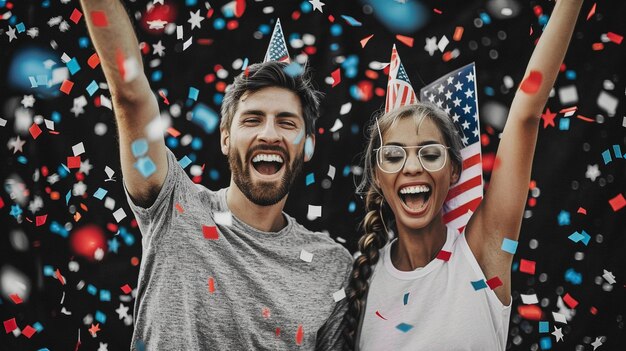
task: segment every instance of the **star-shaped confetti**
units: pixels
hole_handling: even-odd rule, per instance
[[[595,350],[603,344],[601,338],[602,337],[596,337],[595,341],[592,343],[590,344],[593,346],[593,350]]]
[[[541,115],[541,117],[543,121],[543,128],[547,128],[547,126],[550,126],[555,127],[555,123],[554,120],[557,115],[557,113],[552,113],[548,107],[545,112]]]
[[[121,302],[119,306],[116,310],[115,310],[120,320],[126,317],[127,317],[128,314],[127,313],[129,309],[129,307],[128,306],[124,306]]]
[[[10,148],[13,148],[13,154],[17,153],[19,150],[19,152],[23,152],[23,146],[26,142],[25,140],[21,140],[19,135],[15,138],[10,140],[8,144],[9,149]]]
[[[156,43],[158,44],[153,44],[153,54],[162,57],[165,55],[165,48],[162,44],[162,41],[160,40]]]
[[[192,30],[197,27],[197,28],[201,29],[201,23],[204,19],[204,18],[200,16],[200,10],[197,10],[195,13],[190,11],[190,17],[187,22],[191,24],[191,28]]]
[[[14,39],[17,39],[16,32],[15,28],[14,28],[9,25],[9,29],[5,33],[8,37],[9,42],[10,42]]]
[[[555,336],[557,342],[562,341],[563,341],[563,339],[562,328],[556,328],[556,326],[553,328],[555,329],[551,334]]]
[[[595,182],[596,178],[601,175],[601,172],[599,170],[598,164],[593,164],[595,165],[587,165],[587,169],[585,173],[585,177],[589,179],[593,182]]]
[[[436,51],[438,50],[437,39],[436,37],[431,37],[433,38],[426,38],[426,44],[424,48],[429,54],[431,56],[433,56]]]
[[[145,22],[149,25],[149,29],[163,29],[168,22],[167,21],[159,20],[154,20],[152,21],[147,21]]]
[[[313,7],[313,11],[319,10],[319,12],[323,13],[322,7],[326,4],[324,3],[323,3],[319,0],[309,0],[309,2]]]
[[[92,323],[90,328],[87,330],[91,333],[92,337],[96,337],[97,336],[97,332],[100,331],[99,324],[99,323],[95,325]]]

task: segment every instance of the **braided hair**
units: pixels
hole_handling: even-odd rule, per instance
[[[375,119],[368,129],[368,144],[363,156],[364,164],[363,178],[357,189],[357,194],[365,194],[365,206],[366,214],[361,225],[365,234],[359,239],[358,248],[361,253],[354,262],[347,294],[349,306],[347,312],[344,316],[344,325],[343,336],[346,350],[355,350],[356,336],[361,317],[365,310],[365,300],[369,287],[369,280],[373,271],[372,267],[378,262],[380,255],[379,251],[389,242],[389,234],[383,216],[385,199],[376,181],[376,160],[375,149],[383,144],[377,127],[383,135],[393,126],[396,120],[406,118],[415,118],[417,127],[423,118],[428,117],[436,124],[441,132],[447,146],[454,172],[460,174],[462,167],[462,158],[460,152],[462,145],[461,139],[456,127],[449,116],[442,110],[429,103],[417,103],[417,104],[400,107],[378,118],[378,127]]]

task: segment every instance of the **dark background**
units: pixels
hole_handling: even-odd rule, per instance
[[[311,11],[307,1],[247,1],[247,9],[241,18],[229,18],[221,11],[224,1],[211,2],[215,13],[209,18],[203,1],[168,2],[179,10],[175,23],[184,27],[184,40],[193,35],[194,43],[183,52],[175,35],[136,28],[140,41],[151,45],[161,40],[166,49],[161,59],[149,50],[143,59],[149,79],[157,71],[163,72],[160,80],[150,79],[153,91],[166,90],[170,106],[159,97],[162,114],[171,116],[174,104],[180,108],[180,116],[171,118],[173,127],[182,133],[173,149],[178,159],[186,155],[205,169],[197,181],[214,190],[225,186],[230,180],[226,161],[219,151],[218,132],[208,134],[186,117],[199,101],[219,112],[215,99],[224,83],[228,84],[240,70],[232,67],[236,58],[262,61],[270,35],[257,33],[263,24],[272,29],[275,18],[281,18],[292,58],[306,51],[317,88],[325,93],[322,116],[318,122],[316,155],[290,194],[286,211],[310,229],[330,232],[352,252],[356,250],[363,203],[354,193],[361,163],[359,154],[364,146],[363,130],[374,112],[382,107],[387,78],[383,70],[370,70],[371,61],[388,62],[394,41],[416,91],[445,73],[471,62],[476,62],[485,176],[488,182],[494,154],[507,111],[543,24],[541,13],[550,15],[553,1],[466,1],[458,0],[406,1],[421,4],[423,20],[420,27],[406,32],[390,28],[375,15],[403,4],[393,1],[327,1],[322,13]],[[19,328],[39,322],[44,329],[30,338],[0,332],[0,350],[74,350],[80,328],[81,349],[127,350],[133,327],[122,322],[115,311],[121,302],[132,310],[133,301],[119,289],[127,283],[135,289],[141,252],[140,235],[122,191],[115,126],[112,111],[96,106],[84,89],[92,81],[105,82],[100,68],[92,69],[85,62],[94,52],[90,44],[82,48],[79,40],[87,36],[83,17],[76,25],[68,19],[79,1],[0,1],[0,14],[12,13],[0,22],[0,117],[9,121],[0,130],[0,178],[4,185],[0,195],[0,320],[16,319]],[[624,350],[626,210],[613,211],[608,200],[625,193],[626,159],[616,159],[605,165],[601,153],[617,144],[626,153],[626,121],[624,106],[626,46],[602,39],[607,32],[626,35],[626,2],[603,0],[584,3],[564,65],[547,106],[552,112],[577,105],[567,130],[558,128],[565,114],[558,113],[555,125],[540,129],[532,176],[536,186],[530,193],[513,270],[513,306],[507,350],[593,350],[591,343],[600,337],[600,350]],[[29,88],[27,68],[12,80],[13,65],[34,46],[48,51],[59,68],[63,52],[77,59],[82,69],[70,78],[75,84],[69,96],[58,91],[59,85],[48,88]],[[100,262],[88,261],[71,251],[69,239],[53,233],[53,221],[67,227],[70,233],[91,223],[101,228],[107,240],[112,240],[119,228],[134,242],[125,243],[118,234],[118,252],[107,251]],[[520,294],[537,294],[543,320],[563,330],[564,339],[558,343],[551,333],[539,333],[538,323],[519,314]],[[42,166],[55,173],[72,153],[72,146],[83,141],[86,151],[81,157],[94,167],[86,174],[73,170],[52,185],[42,174]],[[456,50],[459,56],[446,62],[439,50],[432,57],[424,49],[426,38],[445,35],[450,41],[444,52]],[[20,272],[30,286],[22,304],[15,304],[6,293],[16,286],[6,269]],[[103,202],[91,196],[101,186],[129,216],[118,224]],[[568,313],[556,304],[567,293],[579,302],[567,324],[555,323],[551,312]],[[27,129],[37,115],[47,119],[58,115],[53,135],[40,123],[43,133],[34,141]],[[10,43],[6,31],[22,21],[27,30],[36,26],[40,32],[34,39],[22,32]],[[125,2],[134,18],[141,20],[148,1]],[[579,99],[563,104],[558,93],[562,87],[575,86]],[[84,113],[76,117],[71,111],[73,99],[82,95],[89,100]],[[107,316],[95,338],[87,332],[97,311]],[[86,283],[111,292],[111,301],[103,301],[87,292]],[[609,112],[599,100],[602,91],[618,99],[617,111]],[[517,271],[520,258],[537,262],[534,276]],[[588,245],[572,242],[567,236],[582,229],[592,237]],[[80,181],[85,185],[85,196],[72,196],[66,206],[64,195]],[[203,28],[190,31],[189,12],[200,10]],[[322,217],[311,221],[306,218],[308,204],[323,206]],[[341,66],[342,82],[334,88],[324,79]],[[58,15],[70,25],[64,33],[47,22]],[[26,141],[22,152],[15,153],[8,143],[18,135]],[[301,47],[289,37],[306,35],[313,35],[315,42]],[[60,270],[67,284],[43,273],[45,266]],[[215,29],[218,19],[237,21],[236,29]],[[199,150],[179,142],[188,134],[203,144]],[[412,48],[394,39],[397,33],[415,38]],[[218,64],[229,74],[208,83]],[[105,165],[116,171],[116,182],[105,182]],[[372,91],[364,98],[350,93],[369,84]],[[198,102],[187,100],[189,86],[200,90]],[[24,109],[21,103],[24,96],[33,94],[35,106]],[[350,15],[362,23],[362,27],[351,26],[340,15]],[[451,40],[456,26],[465,27],[461,41]],[[502,7],[515,9],[509,18],[496,18]],[[613,285],[602,277],[604,269],[613,273],[616,281]],[[339,113],[341,105],[351,101],[352,109],[346,116]],[[586,177],[589,167],[597,164],[599,177]],[[109,127],[103,136],[94,131],[98,122]],[[35,216],[48,215],[44,226],[35,226]],[[314,173],[315,182],[306,187],[303,175]],[[328,131],[339,118],[344,126],[335,133]],[[17,203],[24,212],[18,217],[9,214]],[[363,49],[359,41],[372,33],[373,37]],[[330,164],[337,170],[334,180],[327,176]],[[79,263],[79,271],[69,271],[70,262]],[[111,95],[102,87],[94,96]],[[268,6],[275,8],[272,14],[262,12]],[[61,199],[50,198],[57,191]],[[73,314],[61,314],[62,307]],[[587,18],[594,5],[596,13]],[[18,125],[26,119],[26,129]],[[587,215],[576,212],[583,207]]]

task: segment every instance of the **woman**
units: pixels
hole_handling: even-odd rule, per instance
[[[517,241],[527,194],[540,117],[563,60],[583,0],[559,0],[548,24],[529,62],[525,76],[530,87],[516,92],[497,153],[499,166],[494,169],[487,192],[462,233],[445,225],[442,220],[442,209],[450,186],[459,180],[462,167],[460,154],[461,142],[449,115],[433,106],[424,103],[402,107],[379,117],[369,130],[369,142],[365,156],[365,176],[360,188],[366,195],[366,214],[363,224],[365,233],[359,242],[361,254],[355,262],[351,278],[345,334],[349,347],[366,350],[505,350],[511,306],[511,267],[513,255],[501,249],[505,239]],[[392,224],[398,239],[389,242],[388,229]],[[495,276],[500,283],[488,287],[483,283]]]

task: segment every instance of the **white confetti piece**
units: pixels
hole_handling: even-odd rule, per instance
[[[578,101],[578,94],[577,89],[575,85],[569,85],[558,89],[558,94],[561,105],[569,105],[576,104]]]
[[[104,207],[110,210],[113,210],[115,206],[115,200],[109,197],[106,197],[104,203]]]
[[[437,45],[437,46],[440,51],[440,52],[444,52],[445,49],[449,43],[449,41],[445,35],[439,40],[439,42]]]
[[[603,270],[603,277],[607,282],[611,284],[615,284],[616,282],[615,277],[612,272],[605,270]]]
[[[105,166],[105,172],[107,175],[108,179],[107,179],[104,181],[113,180],[115,179],[113,177],[115,173],[109,166]]]
[[[598,106],[607,112],[609,116],[611,116],[615,115],[617,106],[618,106],[619,100],[612,95],[604,91],[601,91],[598,97],[597,102]]]
[[[556,323],[557,322],[567,324],[567,322],[566,318],[563,314],[555,312],[552,312],[553,316],[553,317]]]
[[[214,219],[215,223],[219,225],[230,226],[232,225],[232,214],[229,210],[225,212],[215,212],[214,215]]]
[[[313,254],[309,252],[304,249],[302,249],[300,253],[300,258],[301,260],[309,263],[312,262],[313,256]]]
[[[126,214],[122,207],[120,208],[114,212],[113,215],[115,219],[118,223],[125,218],[126,218]]]
[[[346,297],[345,289],[343,288],[333,293],[333,298],[335,302],[339,302],[340,301]]]
[[[334,167],[335,166],[329,165],[329,169],[327,174],[328,178],[329,176],[333,181],[336,173],[336,168]]]
[[[343,124],[340,119],[336,119],[334,124],[332,128],[330,130],[331,132],[335,132],[342,128],[343,126]]]
[[[75,157],[76,156],[83,154],[85,151],[85,150],[83,142],[79,142],[81,143],[75,144],[76,145],[72,146],[72,150]]]
[[[312,221],[313,220],[317,218],[320,218],[322,214],[322,206],[308,205],[308,207],[307,218]]]
[[[2,127],[6,126],[7,122],[7,120],[2,118],[0,118],[0,127]]]
[[[350,112],[352,107],[352,105],[349,101],[348,103],[343,104],[340,109],[340,115],[344,115]]]
[[[179,25],[176,28],[177,41],[178,40],[182,40],[183,38],[183,26]]]
[[[529,295],[521,294],[520,293],[522,301],[525,304],[536,304],[539,302],[536,294]]]
[[[185,51],[190,45],[191,47],[191,45],[193,41],[193,37],[191,37],[186,41],[184,42],[183,47],[183,51]]]
[[[54,122],[51,120],[45,119],[44,121],[46,128],[50,130],[54,130],[55,126],[54,128]]]

